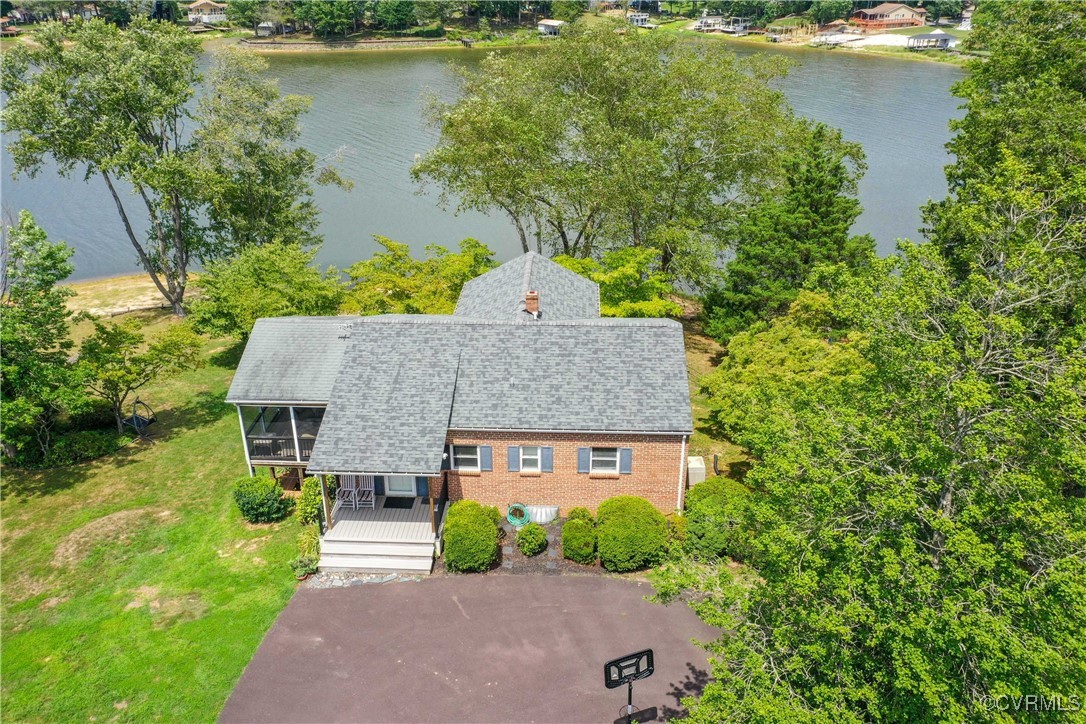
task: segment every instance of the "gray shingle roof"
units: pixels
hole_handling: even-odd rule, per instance
[[[230,403],[261,402],[327,402],[342,365],[342,356],[350,340],[349,331],[345,326],[359,317],[288,317],[259,319],[254,326],[225,400]]]
[[[342,370],[332,390],[331,402],[325,414],[307,468],[313,472],[406,473],[434,473],[439,472],[456,379],[458,355],[456,348],[447,348],[429,335],[430,330],[420,325],[391,326],[360,322],[355,325],[349,350],[344,356]]]
[[[534,252],[529,252],[464,284],[454,314],[458,316],[480,319],[509,320],[521,320],[529,318],[524,311],[525,294],[530,290],[538,291],[543,320],[586,319],[600,317],[599,285]]]
[[[439,472],[447,430],[536,430],[582,432],[690,433],[692,424],[682,327],[672,320],[600,318],[598,285],[536,254],[526,254],[466,284],[454,315],[386,315],[371,317],[274,318],[257,321],[227,397],[227,402],[328,402],[328,406],[308,465],[311,472],[340,472],[426,474]],[[542,319],[532,319],[523,312],[524,293],[530,289],[539,291]]]
[[[313,472],[376,472],[437,473],[446,429],[636,432],[691,432],[692,426],[682,330],[677,322],[660,319],[606,319],[517,323],[437,315],[388,315],[358,319],[308,469]]]

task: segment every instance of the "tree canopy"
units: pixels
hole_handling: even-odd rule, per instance
[[[781,183],[783,158],[802,137],[801,127],[769,81],[784,72],[782,63],[762,55],[742,60],[718,44],[685,43],[666,33],[615,33],[616,27],[606,23],[584,26],[576,22],[546,47],[529,54],[492,54],[477,71],[465,73],[461,98],[451,104],[433,103],[430,116],[441,132],[439,144],[413,167],[414,178],[439,186],[445,204],[456,200],[457,208],[504,212],[515,223],[523,250],[550,251],[574,257],[593,257],[609,250],[631,246],[656,249],[658,270],[697,285],[712,275],[718,255],[751,203]]]
[[[387,251],[376,253],[371,259],[354,264],[347,270],[350,288],[342,306],[342,312],[369,315],[394,313],[451,314],[464,284],[494,267],[493,252],[477,240],[468,238],[460,242],[458,253],[437,245],[428,245],[424,259],[413,259],[408,246],[377,235],[375,240]]]
[[[599,285],[601,314],[610,317],[661,317],[678,315],[681,311],[679,305],[668,297],[674,294],[674,289],[662,272],[655,270],[656,254],[654,250],[643,248],[627,248],[606,252],[600,260],[561,256],[554,257],[555,262],[590,279]]]
[[[817,123],[811,130],[803,147],[787,160],[785,187],[781,197],[772,197],[756,205],[740,223],[734,258],[727,263],[722,284],[706,296],[707,332],[722,341],[760,320],[766,320],[785,312],[815,266],[825,263],[842,263],[852,266],[865,264],[874,251],[874,240],[869,236],[852,236],[849,229],[862,210],[856,197],[857,183],[865,168],[862,149],[856,144],[845,143],[838,131]]]
[[[244,248],[237,256],[211,263],[194,283],[202,294],[191,304],[190,317],[195,329],[203,333],[231,336],[241,340],[247,339],[257,319],[266,317],[335,315],[346,291],[336,268],[329,268],[323,273],[312,265],[316,250],[308,251],[296,245],[274,243]]]
[[[75,251],[62,242],[49,242],[45,231],[38,226],[30,212],[22,210],[15,226],[4,227],[2,242],[2,277],[0,284],[0,343],[3,354],[0,360],[0,417],[2,421],[2,442],[12,454],[35,444],[43,456],[47,455],[52,441],[52,430],[60,414],[81,402],[80,386],[72,374],[68,361],[73,346],[69,331],[70,312],[65,301],[74,293],[68,288],[57,285],[74,271],[69,259]]]

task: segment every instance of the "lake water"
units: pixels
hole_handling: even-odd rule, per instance
[[[406,243],[418,252],[430,242],[450,246],[470,235],[488,244],[503,261],[519,254],[519,241],[505,217],[440,210],[434,193],[421,193],[408,174],[416,155],[432,149],[438,134],[424,123],[421,110],[428,94],[450,101],[458,88],[451,64],[475,65],[485,52],[453,48],[445,50],[270,55],[270,74],[280,79],[282,92],[307,94],[313,98],[312,110],[305,116],[302,143],[320,156],[347,149],[339,167],[356,184],[351,192],[322,187],[316,191],[325,243],[318,260],[342,267],[370,255],[378,248],[371,236],[378,234]],[[875,236],[881,253],[890,253],[899,237],[919,238],[920,204],[946,194],[943,168],[950,160],[943,146],[951,138],[946,123],[960,113],[949,89],[963,71],[950,65],[814,50],[790,49],[755,50],[735,44],[736,53],[784,52],[798,64],[780,84],[797,113],[842,129],[847,138],[864,145],[869,168],[859,187],[864,211],[853,231]],[[76,248],[74,280],[139,271],[111,198],[100,178],[82,181],[81,174],[62,180],[48,167],[35,179],[10,179],[10,157],[3,153],[0,200],[6,213],[29,208],[53,240],[65,240]]]

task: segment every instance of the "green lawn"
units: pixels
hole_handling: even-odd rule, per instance
[[[245,524],[232,502],[231,481],[245,470],[235,413],[223,401],[238,351],[232,344],[222,340],[208,345],[208,366],[140,392],[158,414],[154,444],[137,444],[92,463],[35,473],[4,469],[2,485],[2,597],[2,708],[6,721],[130,720],[213,721],[264,635],[297,586],[286,563],[294,556],[298,525],[293,518],[270,527]]]
[[[937,29],[941,30],[946,33],[960,39],[968,38],[971,31],[959,30],[953,27],[942,26],[938,28],[931,26],[916,26],[885,31],[890,34],[910,36],[934,32]]]

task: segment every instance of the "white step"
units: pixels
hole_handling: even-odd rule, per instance
[[[336,541],[324,539],[321,543],[320,549],[322,554],[329,555],[360,555],[424,557],[432,557],[435,547],[433,541],[420,543],[406,542]]]
[[[432,555],[426,557],[416,556],[353,555],[322,555],[318,565],[321,570],[327,570],[331,569],[344,570],[408,571],[429,573],[432,569],[433,559]]]

